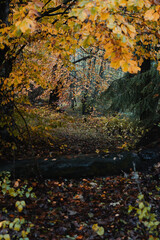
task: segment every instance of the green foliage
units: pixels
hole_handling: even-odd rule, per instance
[[[135,145],[140,138],[145,132],[144,127],[141,126],[138,120],[137,121],[133,121],[125,115],[118,114],[115,116],[110,116],[106,117],[90,115],[84,117],[71,114],[72,113],[67,114],[67,112],[63,113],[58,113],[47,107],[34,107],[26,106],[28,107],[20,106],[19,108],[25,119],[27,121],[32,141],[32,145],[35,150],[37,149],[37,145],[39,150],[43,151],[44,146],[45,144],[45,152],[46,150],[46,145],[49,152],[57,154],[65,154],[74,154],[75,148],[77,152],[77,146],[82,153],[94,152],[98,153],[102,153],[117,149],[122,150],[120,149],[128,150],[133,149]],[[22,119],[19,115],[15,114],[16,123],[21,131],[26,142],[29,142],[28,134],[25,127]]]
[[[0,188],[3,195],[6,199],[10,198],[10,201],[14,201],[13,199],[14,197],[17,201],[15,202],[15,206],[19,213],[21,213],[26,205],[26,201],[20,199],[24,197],[32,199],[36,197],[34,192],[32,192],[32,187],[28,187],[27,182],[22,186],[20,186],[19,180],[15,181],[14,186],[11,186],[12,182],[10,179],[11,175],[10,172],[1,172],[0,175]],[[3,218],[6,220],[1,221],[0,224],[0,240],[10,240],[12,235],[13,237],[14,235],[14,239],[25,240],[29,240],[29,238],[27,237],[30,232],[32,227],[33,227],[33,224],[27,221],[21,216],[19,214],[19,216],[15,218],[11,217],[11,221],[10,219]],[[8,211],[7,208],[3,208],[2,211],[6,215]]]
[[[147,72],[140,73],[136,75],[126,74],[121,78],[112,82],[107,90],[102,94],[101,98],[105,100],[108,104],[108,110],[115,111],[122,111],[124,112],[129,111],[133,112],[135,116],[141,120],[145,120],[147,122],[152,122],[159,117],[158,112],[157,114],[158,108],[158,101],[160,97],[159,93],[160,91],[160,77],[158,72],[155,67],[152,67],[151,70],[145,71]]]
[[[116,116],[112,116],[105,118],[104,117],[102,121],[103,121],[105,125],[103,127],[104,131],[107,133],[110,138],[112,137],[116,137],[117,139],[117,141],[122,141],[122,145],[118,147],[126,150],[130,150],[129,149],[134,147],[140,137],[144,134],[145,130],[143,126],[141,126],[139,121],[133,120],[135,121],[132,120],[128,117],[124,115],[118,114]]]
[[[153,240],[159,240],[159,238],[158,237],[154,238],[154,236],[158,236],[159,233],[158,228],[160,226],[160,222],[157,219],[155,214],[151,212],[151,206],[148,202],[144,200],[144,196],[143,194],[139,194],[138,196],[137,205],[138,205],[137,207],[129,205],[128,213],[131,213],[134,209],[135,213],[135,216],[138,216],[139,220],[139,224],[142,223],[146,228],[150,235],[149,238],[149,240],[155,239]]]
[[[95,231],[99,236],[103,236],[104,234],[104,228],[99,226],[97,225],[99,224],[94,224],[92,227],[93,231]]]
[[[0,174],[0,179],[1,177],[0,186],[1,190],[4,196],[5,195],[10,195],[12,197],[20,197],[20,198],[24,196],[27,198],[31,197],[32,198],[36,198],[35,194],[34,193],[33,191],[31,194],[32,189],[33,189],[32,187],[28,187],[26,183],[25,185],[21,187],[16,189],[13,185],[13,187],[11,187],[11,182],[10,178],[11,176],[10,172],[3,172],[1,173]]]

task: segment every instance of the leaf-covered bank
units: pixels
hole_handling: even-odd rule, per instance
[[[37,182],[34,178],[27,181],[15,180],[11,182],[7,179],[1,178],[0,186],[1,190],[0,197],[0,202],[2,209],[0,216],[0,239],[17,239],[58,240],[76,240],[80,239],[91,240],[98,240],[102,239],[109,240],[135,239],[140,240],[155,239],[159,240],[160,223],[160,210],[159,206],[160,194],[159,182],[160,166],[158,166],[144,174],[133,172],[129,175],[103,178],[85,178],[77,180],[70,179],[48,180]],[[3,234],[6,238],[2,238]],[[144,194],[144,201],[142,200]],[[21,205],[23,199],[23,204]]]

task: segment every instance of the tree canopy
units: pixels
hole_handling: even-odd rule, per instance
[[[21,94],[24,88],[29,88],[30,81],[35,79],[39,85],[52,89],[51,81],[46,78],[46,74],[50,74],[52,71],[51,62],[61,61],[63,67],[72,71],[76,62],[72,61],[72,57],[80,47],[84,49],[91,47],[95,49],[95,53],[98,57],[103,51],[103,58],[110,62],[111,68],[120,69],[124,72],[135,74],[141,71],[141,67],[145,59],[149,59],[157,64],[156,68],[160,71],[160,63],[159,59],[160,55],[160,32],[159,28],[160,22],[160,1],[156,0],[109,0],[105,1],[99,0],[90,1],[84,0],[32,0],[34,1],[21,0],[17,1],[13,0],[7,1],[0,1],[0,76],[0,100],[2,112],[5,112],[3,107],[9,101],[13,101],[15,93]],[[11,95],[6,99],[6,93]],[[5,67],[7,74],[3,74]],[[46,71],[46,63],[49,67]],[[65,81],[67,82],[67,76]]]
[[[105,58],[110,60],[111,67],[118,69],[120,66],[124,72],[135,73],[139,71],[144,58],[150,58],[156,62],[159,58],[159,38],[160,34],[159,30],[160,18],[160,2],[155,0],[154,1],[144,0],[137,1],[131,0],[114,0],[104,1],[98,0],[92,1],[80,0],[82,1],[71,0],[61,1],[63,0],[50,1],[18,1],[12,0],[10,3],[10,12],[7,25],[2,22],[0,30],[0,48],[9,47],[8,53],[6,57],[15,57],[23,47],[27,46],[33,42],[42,42],[48,47],[49,51],[53,51],[61,58],[66,61],[70,59],[70,55],[74,53],[76,49],[81,46],[85,47],[92,46],[98,47],[105,50]],[[160,69],[160,62],[158,62],[158,69]]]

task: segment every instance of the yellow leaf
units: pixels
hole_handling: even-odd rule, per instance
[[[21,201],[21,205],[23,206],[27,206],[26,205],[25,201]]]
[[[12,197],[16,196],[16,192],[15,192],[14,188],[10,188],[9,191],[10,196],[14,196]]]
[[[16,201],[15,205],[17,208],[20,204],[20,201]]]
[[[2,228],[3,224],[7,221],[3,220],[5,221],[1,221],[0,224],[0,228]]]
[[[4,240],[10,240],[10,235],[8,234],[4,234],[6,235],[3,235]]]
[[[98,235],[100,236],[104,235],[104,228],[103,227],[99,227],[98,231],[97,232]]]
[[[21,22],[21,24],[19,26],[20,30],[24,33],[28,30],[32,29],[33,31],[35,29],[35,25],[34,21],[30,20],[32,19],[26,18]]]
[[[99,14],[101,15],[100,16],[101,20],[107,20],[109,18],[110,14],[108,13],[103,12]]]
[[[82,11],[78,16],[79,19],[83,22],[88,16],[86,12],[84,11]]]
[[[93,231],[97,232],[99,228],[98,224],[94,224],[92,227]]]
[[[118,26],[117,26],[113,29],[113,33],[117,34],[121,34],[122,32],[121,33],[121,28]]]
[[[160,61],[158,61],[158,65],[157,69],[160,73]]]
[[[21,206],[20,204],[17,208],[19,212],[22,212],[23,208],[22,204]]]
[[[153,15],[153,21],[157,21],[159,18],[160,17],[158,13],[156,11]]]
[[[99,148],[98,150],[97,148],[95,152],[98,154],[99,154],[100,150],[99,152]]]
[[[145,3],[144,3],[146,7],[146,8],[150,8],[151,6],[151,2],[149,0],[145,0]]]
[[[20,231],[21,227],[22,226],[18,223],[17,222],[14,226],[14,230],[16,231]]]
[[[112,52],[113,54],[114,47],[112,43],[108,43],[104,45],[105,53],[104,58],[106,59],[111,56]]]
[[[123,60],[120,61],[120,65],[121,67],[123,72],[127,72],[128,70],[129,65],[128,65],[127,61]]]
[[[136,33],[136,30],[134,26],[129,24],[127,26],[130,31],[134,33]]]
[[[144,16],[144,19],[147,20],[153,20],[153,16],[155,12],[154,9],[150,9],[148,10],[147,10]]]
[[[108,28],[113,29],[116,25],[115,21],[115,17],[112,15],[110,15],[109,20],[107,26]]]
[[[120,61],[121,59],[117,57],[115,57],[111,59],[111,65],[110,66],[115,69],[121,68],[120,67]]]
[[[22,230],[21,234],[24,239],[28,234],[28,232],[27,232],[23,230]]]
[[[19,27],[22,32],[25,33],[28,29],[28,25],[26,21],[25,20],[23,21],[22,22]]]
[[[119,5],[125,7],[127,3],[127,0],[119,0]]]
[[[116,17],[116,18],[119,22],[124,23],[125,22],[125,18],[121,15],[117,14]]]
[[[144,1],[140,0],[142,1],[136,1],[136,6],[141,9],[142,9],[144,5]]]
[[[143,202],[140,202],[139,205],[140,210],[141,209],[145,207]]]
[[[138,67],[138,63],[136,61],[130,60],[129,63],[128,71],[131,73],[133,73],[133,74],[138,72],[139,70],[140,72],[140,67]]]
[[[15,24],[16,28],[17,27],[21,24],[21,21],[17,21]]]

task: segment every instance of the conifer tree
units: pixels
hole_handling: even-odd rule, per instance
[[[110,106],[109,104],[108,110],[115,111],[123,111],[121,112],[129,111],[133,112],[136,117],[141,121],[145,122],[147,124],[156,121],[158,121],[159,117],[158,112],[158,102],[160,98],[159,91],[160,93],[160,77],[159,73],[156,69],[155,63],[150,61],[150,59],[145,59],[141,67],[141,71],[137,74],[133,74],[127,73],[121,78],[112,82],[108,89],[101,96],[107,101],[111,101]]]

